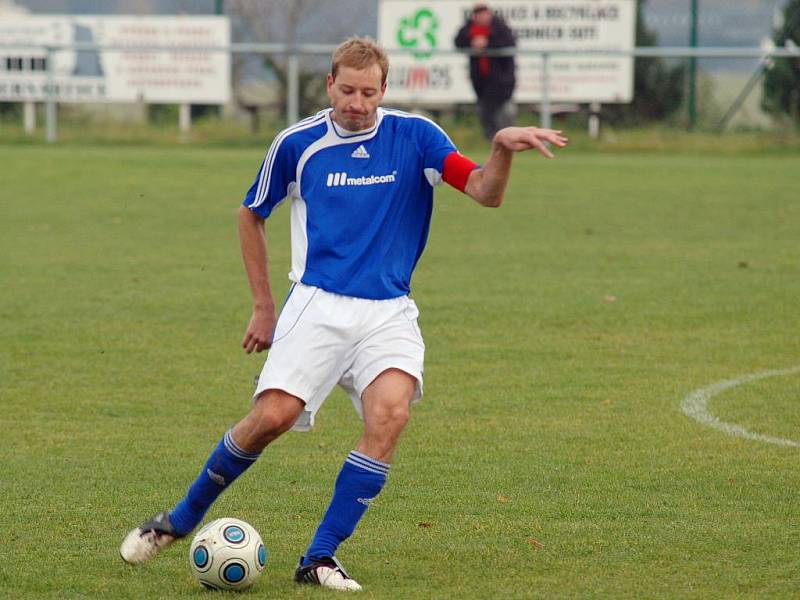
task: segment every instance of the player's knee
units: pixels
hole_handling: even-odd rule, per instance
[[[276,437],[289,430],[294,424],[298,415],[298,410],[302,408],[302,403],[287,402],[283,402],[268,398],[259,398],[253,408],[255,425],[259,436],[270,441]]]
[[[410,418],[410,412],[408,403],[404,402],[399,404],[392,409],[392,420],[395,424],[401,428],[405,427],[408,422]]]
[[[378,421],[382,427],[389,430],[398,431],[402,430],[408,422],[410,417],[410,412],[408,402],[397,402],[383,408],[378,416]]]
[[[296,420],[296,416],[274,411],[263,411],[259,416],[259,428],[260,434],[266,437],[275,437],[289,430]]]

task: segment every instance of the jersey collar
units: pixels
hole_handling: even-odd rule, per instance
[[[374,133],[380,125],[384,114],[383,109],[379,107],[376,112],[376,121],[374,125],[367,129],[355,132],[350,131],[343,128],[334,121],[332,117],[333,109],[328,109],[327,118],[331,129],[338,137],[343,139],[359,137]]]

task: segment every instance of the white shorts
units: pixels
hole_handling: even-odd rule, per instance
[[[271,349],[259,378],[253,399],[269,388],[283,390],[305,401],[305,408],[293,427],[294,431],[309,431],[313,425],[315,416],[337,382],[349,395],[359,415],[363,419],[362,394],[371,382],[386,369],[395,368],[411,374],[417,381],[413,401],[422,398],[424,343],[417,321],[418,310],[413,300],[406,296],[385,300],[371,300],[338,295],[315,287],[297,283],[292,288],[278,319]]]

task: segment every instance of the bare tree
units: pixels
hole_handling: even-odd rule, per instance
[[[326,43],[335,44],[354,34],[372,34],[376,27],[374,1],[360,0],[343,0],[335,2],[320,0],[230,0],[225,5],[225,11],[233,20],[235,41],[284,43],[290,46],[305,43]],[[329,56],[300,56],[299,67],[299,106],[301,114],[309,114],[325,105],[325,74],[329,67]],[[275,75],[280,90],[280,101],[285,107],[288,86],[287,59],[285,55],[263,55],[262,64]],[[239,98],[236,91],[244,73],[247,57],[239,56],[233,61],[234,95]]]

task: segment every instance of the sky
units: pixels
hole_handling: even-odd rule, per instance
[[[710,46],[758,46],[763,38],[771,35],[776,14],[781,14],[786,0],[698,0],[700,16],[699,37],[699,44]],[[646,20],[649,26],[658,32],[660,45],[669,46],[689,45],[690,4],[689,0],[648,0],[646,7]]]
[[[774,17],[787,0],[698,0],[700,11],[699,44],[706,46],[758,46],[764,38],[770,35],[774,25]],[[216,0],[0,0],[0,5],[12,3],[26,7],[33,13],[123,14],[214,14]],[[657,32],[660,46],[688,46],[690,10],[690,0],[647,0],[645,7],[645,18],[648,26]],[[377,0],[337,0],[318,3],[326,9],[334,8],[346,12],[355,29],[362,31],[375,30],[377,18]],[[308,28],[311,39],[303,41],[317,41],[313,26]],[[330,12],[321,9],[317,14]]]

